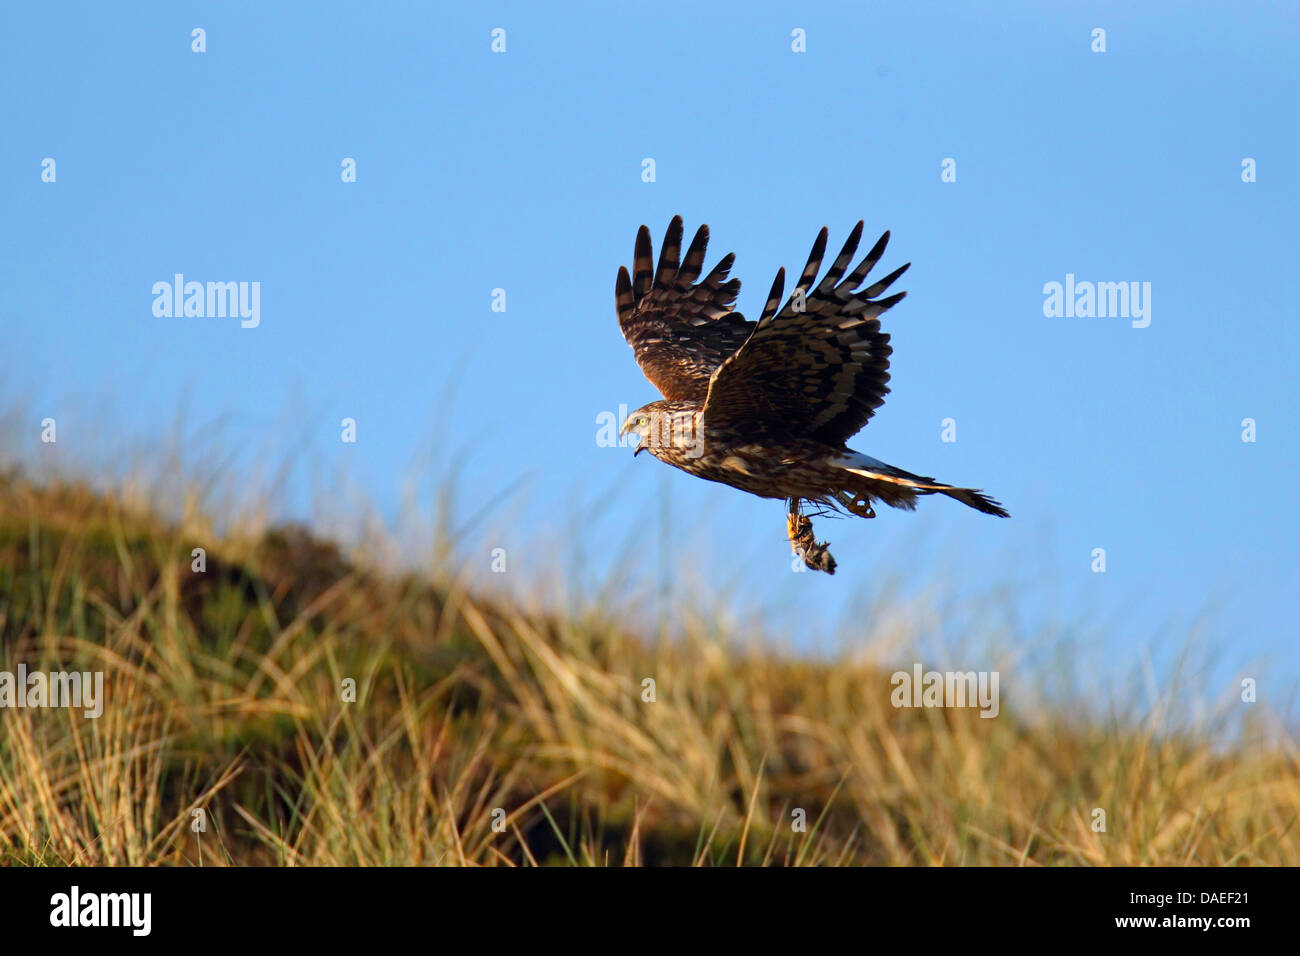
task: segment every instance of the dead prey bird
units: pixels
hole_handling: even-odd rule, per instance
[[[800,504],[874,518],[873,501],[912,511],[919,495],[944,494],[988,515],[1009,516],[999,503],[975,489],[954,487],[895,467],[848,448],[846,442],[865,425],[888,392],[890,336],[880,330],[880,317],[906,294],[883,295],[911,264],[906,264],[864,288],[864,280],[886,250],[887,231],[850,274],[845,275],[863,234],[861,220],[818,283],[829,231],[821,229],[793,294],[782,305],[785,271],[779,270],[758,322],[750,321],[733,308],[741,283],[728,277],[735,255],[728,254],[702,279],[709,229],[701,225],[682,260],[683,222],[675,216],[668,227],[656,268],[649,232],[643,224],[637,235],[632,275],[620,266],[615,286],[619,325],[646,377],[665,396],[629,414],[620,433],[638,436],[637,454],[644,450],[687,473],[758,495],[788,501],[787,534],[809,568],[833,573],[836,564],[824,544],[817,543]]]

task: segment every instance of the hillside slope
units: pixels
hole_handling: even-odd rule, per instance
[[[1293,750],[1244,741],[1225,753],[1188,734],[1107,728],[1063,715],[1028,722],[1006,708],[990,721],[970,709],[893,709],[888,674],[848,661],[813,663],[765,650],[704,620],[652,645],[595,607],[580,619],[563,620],[476,598],[457,586],[369,573],[301,529],[279,529],[253,541],[211,541],[79,486],[35,487],[13,477],[0,480],[0,669],[103,671],[106,703],[99,719],[57,708],[0,710],[0,859],[12,864],[453,864],[1300,864],[1300,768]],[[206,549],[206,570],[191,570],[195,547]],[[1105,811],[1106,831],[1094,830],[1097,809]]]

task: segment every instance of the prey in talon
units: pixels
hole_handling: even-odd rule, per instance
[[[836,561],[828,550],[830,542],[817,542],[814,537],[812,521],[800,511],[799,499],[790,499],[787,520],[787,531],[794,554],[800,557],[809,569],[823,571],[831,575],[835,573]]]

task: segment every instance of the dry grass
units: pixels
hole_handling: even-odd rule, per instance
[[[895,710],[885,672],[852,659],[811,662],[725,632],[716,621],[685,622],[671,640],[650,643],[597,608],[564,620],[471,596],[446,568],[437,583],[366,573],[307,535],[291,530],[213,543],[193,520],[176,527],[75,486],[34,487],[13,478],[0,481],[0,669],[103,670],[108,704],[99,720],[63,709],[0,710],[0,862],[59,865],[981,864],[985,865],[1300,864],[1300,765],[1289,741],[1246,730],[1231,748],[1213,747],[1208,734],[1164,728],[1156,721],[1108,722],[1052,713],[980,719],[974,710]],[[206,573],[191,572],[191,547],[208,548]],[[1091,829],[1094,807],[1106,811],[1106,833]],[[656,681],[656,701],[641,699],[646,677]],[[206,813],[206,832],[190,827],[196,808]],[[356,681],[357,701],[343,701],[346,679]]]

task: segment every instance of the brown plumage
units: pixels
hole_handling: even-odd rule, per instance
[[[638,435],[637,455],[642,450],[693,475],[789,503],[788,535],[809,567],[833,573],[835,561],[812,535],[811,522],[799,511],[802,502],[873,518],[873,500],[912,511],[919,495],[944,494],[985,513],[1008,517],[1001,505],[975,489],[953,487],[886,464],[848,448],[845,442],[865,425],[888,392],[889,335],[881,331],[879,317],[906,294],[883,295],[908,268],[906,264],[868,286],[862,284],[885,250],[890,234],[885,232],[859,264],[845,276],[864,230],[861,220],[818,283],[829,231],[821,229],[793,293],[782,305],[785,271],[779,270],[758,322],[750,321],[733,308],[741,283],[727,277],[735,256],[728,254],[701,280],[709,234],[701,225],[682,259],[683,220],[675,216],[668,228],[656,268],[647,227],[638,231],[632,275],[620,266],[615,287],[619,324],[645,375],[665,397],[630,414],[622,430]]]

